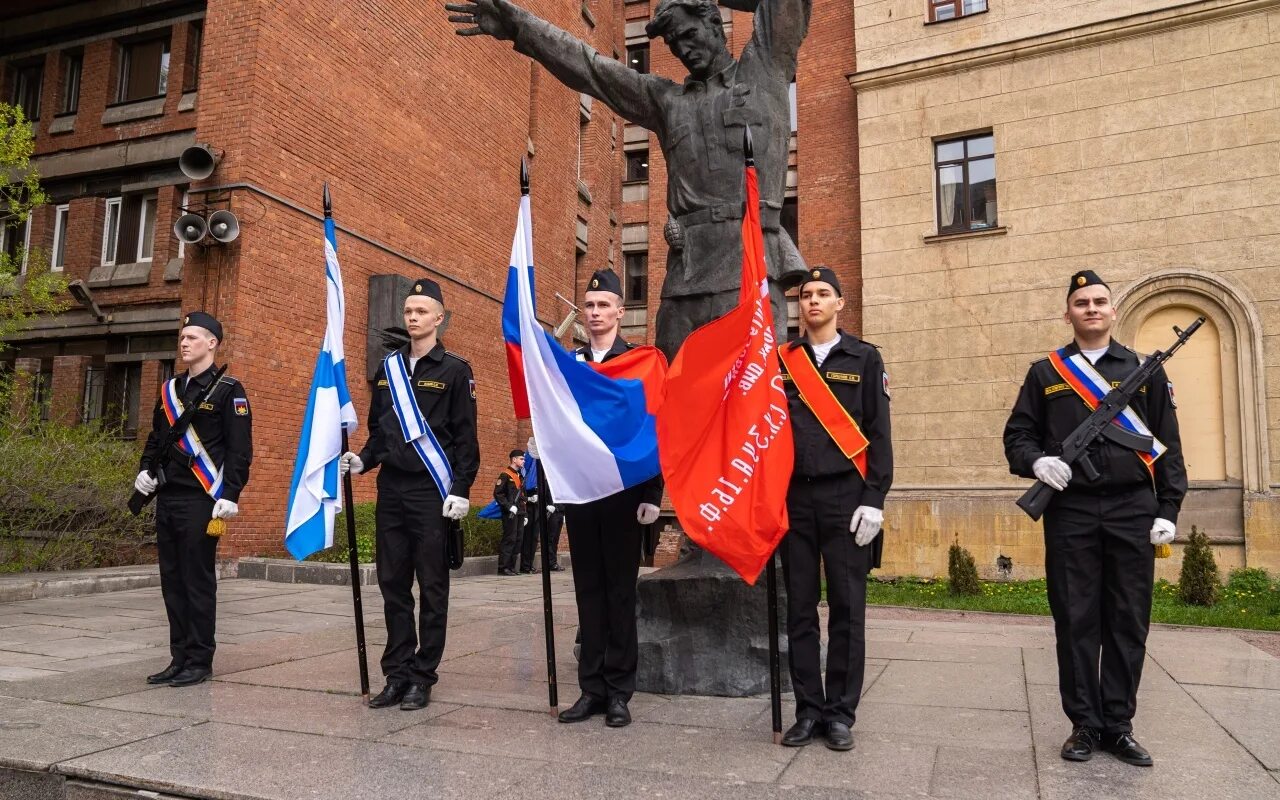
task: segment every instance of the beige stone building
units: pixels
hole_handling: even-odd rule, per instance
[[[1119,340],[1145,352],[1173,341],[1171,328],[1204,315],[1209,322],[1167,369],[1175,384],[1192,489],[1180,520],[1180,541],[1194,524],[1209,533],[1222,568],[1245,564],[1280,570],[1280,112],[1280,0],[954,0],[855,0],[857,71],[848,76],[857,96],[861,189],[864,333],[883,349],[894,387],[896,485],[887,519],[886,573],[945,573],[947,546],[958,536],[990,576],[1004,555],[1018,578],[1044,574],[1041,532],[1012,503],[1027,483],[1008,475],[1001,432],[1028,364],[1071,338],[1062,318],[1066,277],[1079,268],[1095,267],[1111,285],[1120,309]],[[1158,576],[1175,577],[1181,554],[1158,564]]]

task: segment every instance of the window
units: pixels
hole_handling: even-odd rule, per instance
[[[106,201],[106,214],[103,233],[101,263],[105,266],[115,265],[116,259],[122,198],[111,198]]]
[[[938,233],[952,233],[996,227],[997,221],[994,140],[990,132],[969,137],[936,142],[936,183],[938,218]]]
[[[987,0],[929,0],[929,17],[931,22],[942,21],[979,13],[987,11]]]
[[[146,195],[137,194],[108,199],[103,231],[102,264],[106,266],[122,263],[146,262],[152,260],[157,206],[157,196],[153,194]]]
[[[586,140],[590,118],[587,113],[580,113],[580,122],[578,131],[577,150],[577,179],[581,182],[584,156],[584,145]]]
[[[7,258],[8,265],[12,266],[17,262],[19,275],[24,275],[27,270],[31,228],[31,220],[29,215],[24,222],[9,222],[0,229],[0,249]]]
[[[50,420],[53,381],[52,364],[51,360],[42,361],[41,371],[35,374],[32,387],[32,404],[37,409],[41,422]]]
[[[59,114],[73,114],[77,112],[80,92],[83,59],[82,52],[64,54],[63,61],[63,74],[62,87],[59,110]]]
[[[628,66],[642,74],[647,74],[650,70],[650,48],[648,43],[629,45],[626,51]]]
[[[39,119],[43,76],[43,62],[15,66],[13,74],[13,83],[12,104],[21,108],[27,121],[34,121]]]
[[[797,92],[796,94],[797,84],[793,80],[789,85],[788,93],[789,107],[789,111],[790,133],[794,134],[798,131],[797,108]]]
[[[140,400],[141,372],[141,362],[125,362],[123,363],[108,363],[102,373],[101,416],[106,427],[121,438],[132,439],[137,437]]]
[[[163,96],[167,90],[170,52],[168,39],[155,39],[146,41],[122,44],[117,101],[123,103]]]
[[[638,150],[625,152],[626,162],[626,172],[624,181],[628,183],[648,181],[648,150]]]
[[[101,367],[89,367],[86,371],[86,375],[82,408],[81,421],[87,423],[101,419],[104,411],[103,405],[105,382],[105,369]]]
[[[625,305],[629,307],[647,305],[648,271],[647,267],[648,255],[647,251],[624,252],[624,283]]]
[[[63,271],[65,267],[65,261],[66,241],[68,233],[67,225],[69,218],[69,204],[55,206],[53,243],[50,266],[52,271]]]
[[[198,85],[202,39],[202,24],[198,22],[192,22],[189,26],[186,52],[185,56],[183,82],[182,91],[185,93],[195,91]]]
[[[798,243],[798,198],[790,197],[792,198],[785,198],[780,213],[780,227],[788,233],[794,243]]]

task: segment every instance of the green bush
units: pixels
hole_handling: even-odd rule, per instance
[[[1252,606],[1264,609],[1268,613],[1274,615],[1280,614],[1280,582],[1274,581],[1265,569],[1257,568],[1237,568],[1230,573],[1228,581],[1222,592],[1222,599],[1246,606]]]
[[[154,503],[136,518],[127,511],[127,504],[137,472],[138,452],[135,443],[121,440],[98,424],[69,426],[9,415],[0,425],[0,572],[76,569],[133,564],[153,559]]]
[[[1193,526],[1188,542],[1184,549],[1179,586],[1179,596],[1183,602],[1191,605],[1212,606],[1217,602],[1219,591],[1219,571],[1206,535]]]
[[[971,554],[960,545],[957,537],[956,541],[952,544],[949,550],[948,568],[949,582],[948,586],[951,594],[957,596],[974,596],[982,594],[982,588],[978,578],[975,562]]]
[[[461,522],[464,534],[464,552],[466,557],[497,555],[502,533],[501,520],[488,520],[477,518],[477,512],[474,508]],[[374,563],[376,559],[376,525],[375,514],[376,502],[368,502],[355,504],[355,522],[359,563]],[[335,520],[335,546],[314,554],[306,561],[334,563],[347,563],[349,559],[345,515],[345,509]]]

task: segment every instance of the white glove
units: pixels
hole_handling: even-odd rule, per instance
[[[555,513],[555,506],[551,504],[547,504],[547,515],[551,515]]]
[[[211,515],[213,519],[229,519],[238,515],[238,504],[234,502],[224,499],[219,499],[216,502]]]
[[[444,517],[454,520],[459,520],[465,517],[470,509],[469,499],[453,495],[449,495],[444,499],[442,512]]]
[[[534,437],[530,437],[527,442],[527,452],[535,459],[540,458]]]
[[[529,515],[525,515],[523,524],[524,526],[528,526],[530,524],[531,516]]]
[[[1033,472],[1036,478],[1057,491],[1061,491],[1066,488],[1072,476],[1072,468],[1060,458],[1047,455],[1036,460],[1033,465]]]
[[[361,459],[353,452],[347,452],[340,456],[339,463],[339,472],[340,476],[345,476],[349,471],[353,474],[361,474],[364,470],[364,465]]]
[[[1152,545],[1168,544],[1174,541],[1176,533],[1176,525],[1171,521],[1161,518],[1156,518],[1153,523],[1150,533],[1150,541]]]
[[[513,505],[508,510],[511,515],[515,517],[518,513],[518,509],[517,506]]]
[[[536,504],[538,500],[537,494],[527,495],[527,501],[530,503]]]
[[[880,532],[883,522],[883,510],[870,506],[860,506],[855,510],[850,523],[850,531],[855,535],[855,542],[859,547],[868,545]]]
[[[144,495],[149,495],[156,491],[158,487],[158,480],[152,476],[145,470],[139,472],[135,480],[134,487],[137,491]]]
[[[642,503],[638,506],[636,515],[638,522],[642,525],[650,525],[657,521],[660,511],[658,506],[648,503]]]

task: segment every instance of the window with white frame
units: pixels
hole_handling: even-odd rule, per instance
[[[53,243],[50,264],[51,271],[61,271],[65,270],[66,244],[68,232],[69,210],[69,204],[63,204],[55,206]]]
[[[31,227],[31,220],[29,214],[25,222],[13,222],[0,226],[0,249],[7,257],[8,264],[12,266],[16,263],[18,267],[18,274],[23,275],[27,272]]]
[[[108,199],[103,233],[102,264],[108,266],[125,263],[148,262],[153,256],[157,207],[157,195],[153,193],[128,195]]]
[[[929,21],[938,22],[962,17],[987,11],[987,0],[929,0]]]
[[[101,265],[110,266],[116,264],[117,252],[117,244],[119,235],[122,198],[116,197],[107,199],[102,242]]]
[[[157,196],[141,198],[137,247],[137,261],[142,262],[152,261],[157,203]]]

